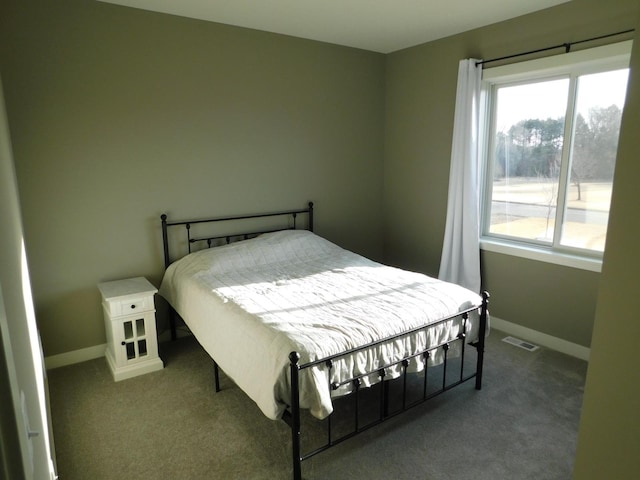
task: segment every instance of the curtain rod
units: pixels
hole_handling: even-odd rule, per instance
[[[515,54],[476,62],[476,66],[508,59],[556,49],[561,48],[565,48],[565,53],[569,53],[573,45],[584,43],[629,33],[634,32],[635,28],[627,30],[586,39],[573,42],[569,42],[548,47]]]

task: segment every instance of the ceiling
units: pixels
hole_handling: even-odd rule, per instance
[[[558,5],[570,0],[99,0],[115,4],[288,35],[384,53],[391,52]]]

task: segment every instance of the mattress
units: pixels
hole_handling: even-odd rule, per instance
[[[273,419],[280,418],[289,402],[289,353],[297,351],[302,364],[352,349],[438,320],[481,304],[481,296],[464,288],[417,273],[383,265],[344,249],[311,232],[303,230],[287,230],[189,254],[169,266],[165,273],[159,292],[177,311],[202,346],[234,382],[251,397],[266,416]],[[349,392],[349,384],[333,391],[329,384],[372,370],[381,365],[455,337],[462,331],[461,320],[455,319],[412,335],[384,343],[347,356],[334,363],[330,373],[324,364],[300,371],[300,407],[309,409],[316,418],[324,418],[332,412],[332,398]],[[475,310],[467,327],[467,341],[477,337],[479,319]],[[410,367],[419,371],[424,365],[416,360]],[[392,367],[386,375],[397,376],[400,372]],[[441,359],[435,354],[430,361],[435,364]],[[365,378],[365,387],[377,378]]]

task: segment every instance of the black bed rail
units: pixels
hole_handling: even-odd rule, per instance
[[[420,327],[344,352],[300,365],[300,356],[296,351],[289,355],[291,379],[291,405],[282,418],[291,428],[292,440],[293,480],[301,480],[301,466],[302,462],[369,429],[461,384],[475,378],[475,389],[480,390],[482,385],[485,337],[487,330],[489,294],[485,290],[482,294],[482,304],[474,306],[425,326]],[[374,369],[338,383],[328,385],[333,391],[341,386],[349,384],[353,385],[354,417],[353,428],[347,433],[334,437],[332,426],[332,414],[327,417],[326,442],[308,453],[302,453],[301,412],[299,401],[299,376],[301,371],[322,364],[327,365],[330,380],[334,360],[422,331],[426,331],[434,326],[459,319],[462,325],[462,331],[454,337],[388,364],[379,365]],[[376,374],[381,382],[378,417],[364,425],[360,425],[359,412],[359,396],[362,379]],[[477,350],[476,368],[472,373],[464,374],[465,363],[464,359],[468,328],[469,314],[480,309],[479,320],[478,337],[476,341],[469,344]],[[424,363],[422,397],[407,404],[407,377],[410,360],[421,359]],[[389,382],[385,379],[387,369],[401,364],[402,374],[395,379],[402,380],[402,406],[393,412],[389,412]],[[433,352],[441,348],[444,354],[441,386],[428,394],[428,377],[429,369],[428,362]],[[448,352],[453,342],[460,342],[460,368],[457,380],[447,383]]]
[[[220,240],[225,240],[226,245],[230,243],[235,239],[242,239],[246,240],[258,236],[262,234],[275,232],[284,230],[280,228],[278,229],[259,230],[246,233],[227,234],[221,235],[203,237],[189,238],[188,242],[192,244],[199,242],[206,242],[209,248],[215,246],[213,241]],[[287,228],[292,230],[296,230],[295,219],[295,214],[293,214],[294,220],[293,225]]]
[[[313,202],[308,202],[307,208],[302,209],[278,211],[269,213],[240,215],[183,221],[178,221],[168,222],[166,214],[162,214],[161,218],[163,241],[163,248],[165,269],[171,264],[171,258],[169,250],[168,227],[183,226],[186,232],[186,238],[188,249],[188,253],[191,253],[191,245],[196,242],[207,242],[210,248],[214,240],[218,240],[225,239],[228,244],[235,238],[243,238],[245,239],[265,233],[277,231],[297,228],[296,221],[299,214],[308,214],[308,230],[313,232]],[[229,234],[209,236],[194,238],[191,237],[191,226],[198,224],[207,224],[239,220],[245,220],[272,217],[277,217],[292,216],[292,225],[278,229],[260,230],[248,233]]]

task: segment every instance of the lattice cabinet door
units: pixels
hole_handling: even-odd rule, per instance
[[[158,354],[154,298],[157,289],[143,277],[134,278],[101,283],[97,286],[101,293],[107,340],[107,346],[105,354],[107,363],[115,381],[123,380],[138,375],[162,369],[163,363]]]

